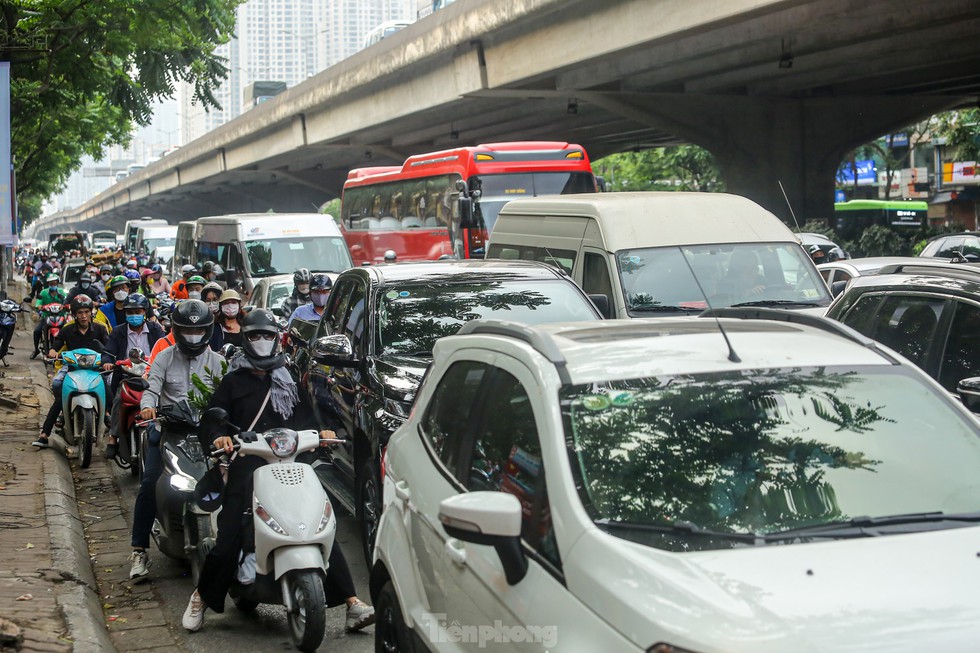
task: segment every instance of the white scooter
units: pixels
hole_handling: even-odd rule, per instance
[[[316,430],[295,431],[288,429],[274,429],[261,433],[242,431],[233,437],[239,455],[255,455],[269,463],[254,470],[252,507],[255,536],[255,581],[243,583],[239,579],[228,591],[239,610],[249,611],[261,603],[285,606],[294,644],[300,651],[314,651],[321,643],[325,633],[326,601],[323,584],[327,573],[329,556],[336,533],[336,521],[331,504],[311,465],[295,461],[299,454],[316,450],[323,443],[337,443],[332,439],[323,441]],[[211,408],[205,414],[202,423],[221,424],[239,430],[227,422],[227,412],[219,408]],[[212,532],[217,533],[216,511],[212,516]]]

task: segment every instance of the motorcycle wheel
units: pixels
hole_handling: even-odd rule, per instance
[[[375,605],[377,620],[375,628],[375,653],[414,653],[415,649],[409,629],[404,620],[392,581],[388,581],[382,588]]]
[[[191,575],[195,588],[198,584],[206,556],[214,546],[214,535],[212,531],[210,519],[209,515],[195,515],[190,516],[196,521],[194,544],[194,548],[190,553]]]
[[[294,609],[286,615],[294,644],[301,651],[315,651],[323,640],[325,629],[325,597],[321,575],[317,572],[310,570],[302,570],[291,575],[289,589]]]
[[[96,436],[95,416],[93,411],[89,410],[76,411],[76,428],[81,427],[79,432],[82,434],[80,452],[80,466],[87,469],[91,463],[93,446]],[[81,419],[78,419],[79,414]]]
[[[142,458],[140,448],[141,442],[139,430],[134,424],[127,434],[129,453],[129,471],[134,478],[138,478],[141,476]]]

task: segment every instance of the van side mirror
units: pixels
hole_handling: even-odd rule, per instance
[[[612,316],[609,297],[604,294],[598,293],[592,294],[591,292],[588,296],[602,316],[607,319],[612,319]]]
[[[957,392],[964,405],[973,413],[980,414],[980,377],[971,377],[973,378],[962,379],[957,386]]]

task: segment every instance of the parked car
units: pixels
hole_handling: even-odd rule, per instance
[[[960,382],[965,379],[980,376],[980,268],[961,264],[948,271],[938,267],[931,275],[928,268],[920,268],[920,273],[901,269],[873,276],[855,279],[828,309],[827,316],[843,323],[895,350],[920,367],[950,392],[956,392]]]
[[[268,309],[281,315],[280,305],[291,293],[293,289],[293,273],[261,278],[257,282],[246,304],[247,307]]]
[[[802,246],[809,252],[811,246],[816,245],[825,253],[825,260],[833,261],[849,259],[850,255],[834,241],[821,234],[806,232],[802,232],[798,234]]]
[[[866,338],[828,320],[797,312],[742,308],[716,310],[737,357],[732,357],[714,319],[670,319],[527,327],[491,321],[474,321],[435,345],[434,359],[408,421],[392,436],[384,458],[384,504],[371,580],[377,650],[457,651],[489,646],[496,651],[738,652],[971,650],[980,639],[980,606],[970,599],[980,578],[976,557],[980,501],[975,484],[980,461],[980,421],[921,371]]]
[[[946,234],[934,237],[928,241],[926,246],[920,254],[921,257],[954,258],[961,256],[971,262],[980,262],[980,232],[965,232],[954,234]]]
[[[831,290],[831,294],[835,297],[841,293],[852,278],[901,271],[908,273],[932,274],[957,273],[965,267],[976,267],[965,261],[957,263],[913,257],[893,256],[895,257],[867,257],[817,265],[817,268]]]
[[[442,336],[454,334],[466,321],[487,316],[502,317],[529,324],[602,319],[588,297],[564,274],[548,265],[521,261],[446,261],[353,268],[342,273],[334,285],[325,312],[316,326],[294,319],[289,335],[296,349],[293,364],[300,384],[310,396],[320,428],[333,428],[348,443],[331,448],[325,464],[316,465],[317,473],[330,492],[361,521],[365,554],[369,559],[380,508],[380,456],[391,434],[409,415],[417,386],[431,360],[433,344]]]

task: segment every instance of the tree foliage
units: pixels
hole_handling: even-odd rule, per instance
[[[934,117],[933,131],[935,135],[945,138],[947,145],[952,151],[954,156],[961,161],[975,161],[980,160],[980,108],[974,108],[965,110],[941,113]]]
[[[670,190],[721,192],[726,189],[715,158],[709,151],[694,145],[677,146],[614,154],[593,163],[594,170],[608,182],[614,191]]]
[[[178,83],[187,82],[193,87],[195,100],[206,106],[217,107],[213,91],[228,74],[222,58],[214,53],[216,46],[229,40],[235,24],[235,9],[243,0],[0,0],[0,59],[11,62],[11,145],[17,178],[17,191],[21,204],[47,196],[59,189],[86,153],[98,159],[106,146],[128,142],[133,124],[146,125],[151,119],[153,102],[174,96]]]

